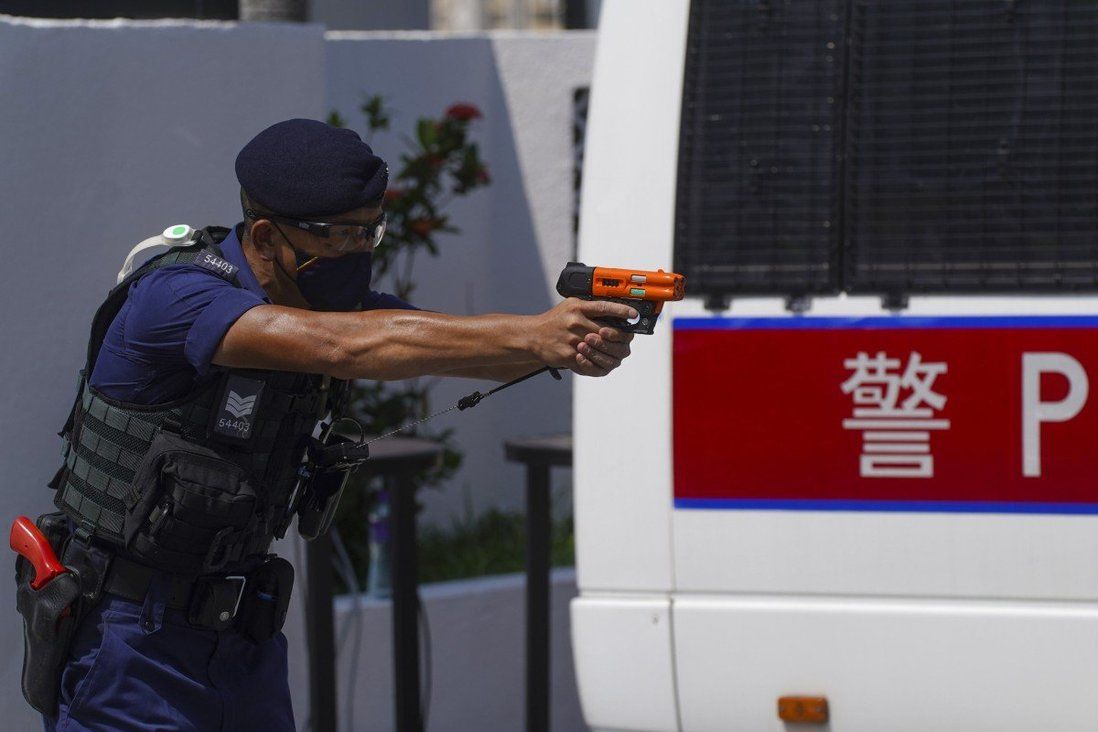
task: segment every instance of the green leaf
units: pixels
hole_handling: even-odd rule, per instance
[[[346,126],[346,121],[338,111],[333,109],[329,113],[326,120],[329,125],[336,127],[342,128]]]
[[[367,123],[371,131],[389,128],[390,118],[384,106],[384,99],[379,95],[366,96],[360,109],[367,119]]]
[[[417,138],[424,149],[429,150],[433,147],[437,139],[437,132],[435,122],[429,119],[423,118],[417,124]]]

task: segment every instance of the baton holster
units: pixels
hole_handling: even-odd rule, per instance
[[[62,512],[40,515],[36,524],[58,556],[64,555],[63,563],[68,571],[57,576],[38,590],[30,587],[35,575],[33,566],[20,555],[16,561],[16,606],[24,622],[24,655],[22,671],[22,691],[29,705],[50,718],[55,715],[62,671],[69,654],[71,643],[77,626],[98,598],[110,559],[110,554],[91,546],[77,538],[71,538],[71,522]]]

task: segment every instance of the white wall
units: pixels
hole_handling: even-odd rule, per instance
[[[322,118],[333,105],[352,118],[362,89],[388,94],[405,127],[419,114],[438,113],[458,98],[481,105],[487,118],[477,131],[496,183],[453,209],[468,234],[445,242],[443,258],[420,265],[420,304],[449,312],[538,311],[557,301],[550,284],[571,249],[571,87],[588,82],[594,35],[498,36],[445,40],[429,36],[334,35],[326,44],[321,26],[187,22],[31,21],[0,16],[0,229],[4,258],[0,285],[0,365],[7,376],[0,433],[0,519],[50,510],[51,495],[44,485],[59,464],[57,430],[68,413],[93,311],[109,288],[123,256],[135,242],[173,223],[230,224],[239,218],[233,163],[237,150],[261,128],[295,115]],[[445,520],[461,501],[461,487],[468,484],[477,505],[522,505],[521,469],[502,463],[503,437],[569,429],[570,384],[545,380],[498,396],[453,421],[469,463],[452,487],[425,495],[434,519]],[[18,692],[21,652],[19,620],[11,610],[0,630],[0,711],[7,729],[33,729],[38,723]],[[298,593],[287,629],[291,644],[291,681],[300,722],[307,706],[306,664]],[[436,403],[447,404],[479,384],[440,387]],[[0,604],[14,607],[12,583],[0,583]],[[395,136],[377,145],[383,154],[396,155],[400,142]],[[510,696],[521,693],[521,675],[511,676]],[[285,545],[279,551],[292,559],[297,548]]]

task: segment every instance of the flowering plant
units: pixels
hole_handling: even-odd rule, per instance
[[[469,129],[472,123],[484,116],[476,106],[466,103],[452,104],[440,118],[420,118],[415,125],[415,138],[405,138],[409,149],[401,155],[399,168],[390,175],[390,186],[385,195],[384,206],[388,219],[385,243],[374,252],[373,265],[376,278],[392,275],[391,293],[407,301],[415,289],[412,272],[416,255],[422,251],[438,255],[437,235],[460,233],[443,210],[451,201],[491,182],[489,171],[480,158],[478,146],[469,140]],[[366,120],[368,140],[381,130],[389,130],[391,119],[380,95],[366,97],[361,109]],[[344,126],[343,118],[333,111],[328,123]]]
[[[455,103],[438,118],[421,118],[415,124],[414,137],[405,137],[406,151],[400,155],[396,170],[390,172],[390,186],[385,195],[383,206],[388,218],[384,243],[374,251],[372,263],[374,279],[388,278],[386,290],[405,300],[411,300],[415,287],[412,268],[419,252],[438,256],[438,235],[460,233],[444,210],[450,202],[490,183],[490,174],[469,134],[471,125],[484,116],[476,106],[468,103]],[[351,412],[370,434],[381,434],[430,413],[429,393],[433,380],[412,379],[402,382],[357,381],[352,390]],[[362,519],[375,500],[371,491],[357,490],[346,492],[335,521],[360,576],[365,574],[368,555],[366,526]],[[442,443],[444,450],[441,465],[422,479],[425,485],[436,485],[459,468],[462,458],[452,439],[452,428],[425,433],[422,427],[414,432]],[[367,96],[360,108],[365,119],[368,140],[390,128],[391,116],[380,95]],[[336,126],[347,126],[343,117],[333,110],[327,122]]]

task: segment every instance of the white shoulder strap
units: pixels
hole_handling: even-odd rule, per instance
[[[116,284],[120,284],[133,270],[139,254],[155,247],[162,247],[169,248],[177,246],[184,246],[192,242],[195,229],[187,225],[174,225],[167,228],[160,234],[145,239],[132,248],[125,259],[122,267],[118,274]]]

